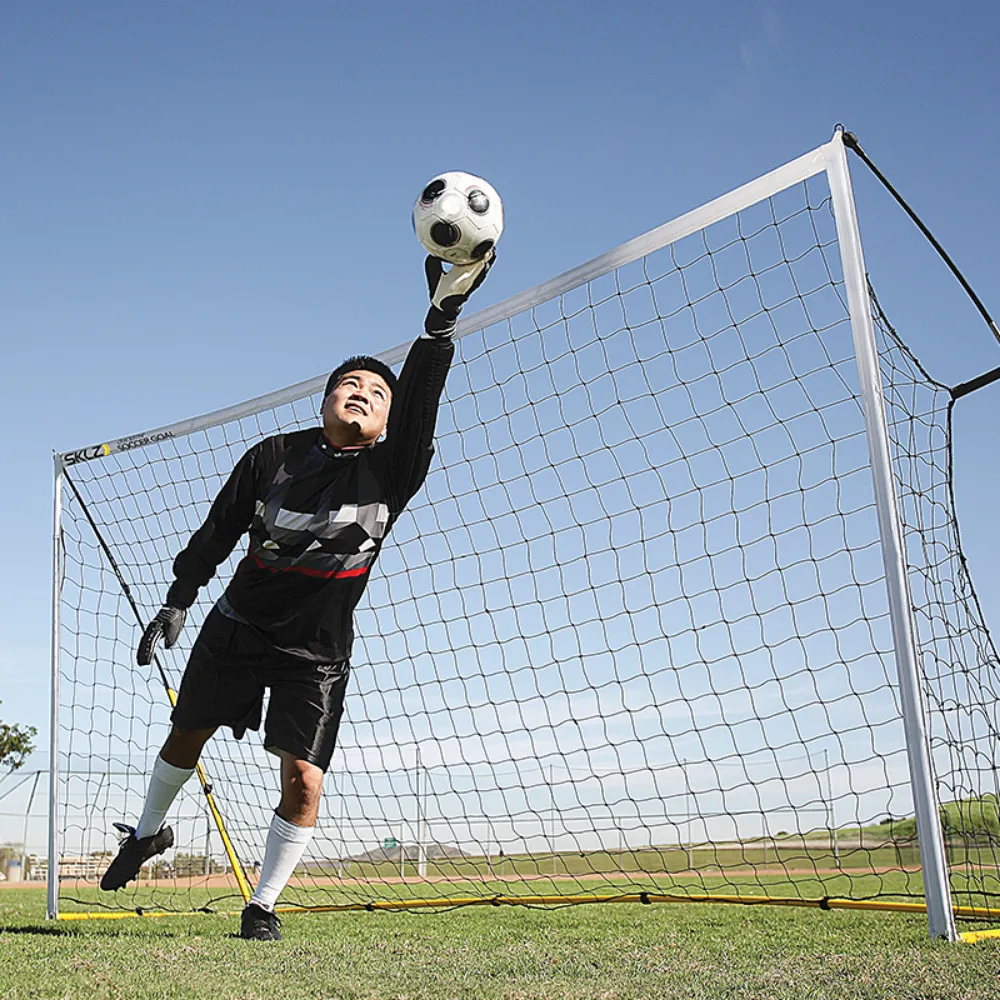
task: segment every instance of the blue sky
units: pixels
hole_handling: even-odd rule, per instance
[[[440,169],[467,169],[488,177],[503,194],[508,215],[500,262],[476,304],[494,302],[594,256],[828,140],[835,122],[845,121],[948,247],[989,306],[998,314],[996,228],[1000,213],[1000,74],[995,59],[1000,13],[989,3],[931,4],[619,3],[468,4],[457,11],[406,4],[261,3],[7,4],[0,15],[4,206],[0,211],[1,427],[11,474],[2,495],[7,567],[0,587],[0,718],[47,726],[51,454],[201,413],[326,371],[351,352],[384,350],[416,334],[425,306],[420,252],[410,231],[409,208],[422,183]],[[1000,363],[1000,348],[907,221],[854,161],[867,262],[889,315],[934,376],[960,381]],[[969,557],[988,616],[1000,621],[994,498],[1000,477],[992,459],[1000,385],[959,403],[956,420],[958,501]]]

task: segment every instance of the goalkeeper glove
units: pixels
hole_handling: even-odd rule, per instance
[[[169,649],[175,645],[185,622],[187,613],[185,609],[167,605],[162,608],[147,626],[140,641],[137,652],[137,663],[141,666],[147,666],[152,663],[158,643],[163,640],[165,648]]]
[[[425,260],[425,269],[431,302],[425,321],[425,333],[432,337],[450,337],[454,334],[459,314],[470,295],[482,284],[495,259],[495,252],[491,251],[483,260],[463,265],[453,265],[446,274],[443,269],[443,261],[430,255]]]

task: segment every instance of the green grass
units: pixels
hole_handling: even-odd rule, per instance
[[[923,917],[714,905],[590,905],[551,911],[481,908],[444,913],[396,914],[288,915],[284,920],[285,940],[274,945],[237,940],[238,918],[208,915],[111,921],[45,922],[42,889],[0,890],[0,996],[7,1000],[389,1000],[662,1000],[666,998],[763,998],[767,1000],[885,998],[995,1000],[1000,982],[1000,941],[955,946],[928,941]]]

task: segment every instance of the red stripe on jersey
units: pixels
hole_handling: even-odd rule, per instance
[[[364,574],[368,571],[368,567],[360,567],[355,569],[338,571],[333,574],[334,578],[345,578],[356,577]]]
[[[292,565],[282,568],[273,567],[264,562],[255,553],[249,553],[249,557],[253,560],[258,567],[276,574],[284,572],[294,572],[311,577],[340,579],[360,576],[366,574],[369,567],[361,567],[349,570],[321,570],[308,567],[303,567]]]

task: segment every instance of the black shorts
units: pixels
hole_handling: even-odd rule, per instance
[[[229,726],[238,740],[248,729],[259,730],[265,688],[271,688],[265,724],[264,747],[274,754],[284,750],[327,771],[333,753],[340,724],[350,663],[312,664],[293,657],[273,646],[251,626],[235,621],[212,608],[193,647],[182,680],[171,720],[179,730],[194,730]]]

